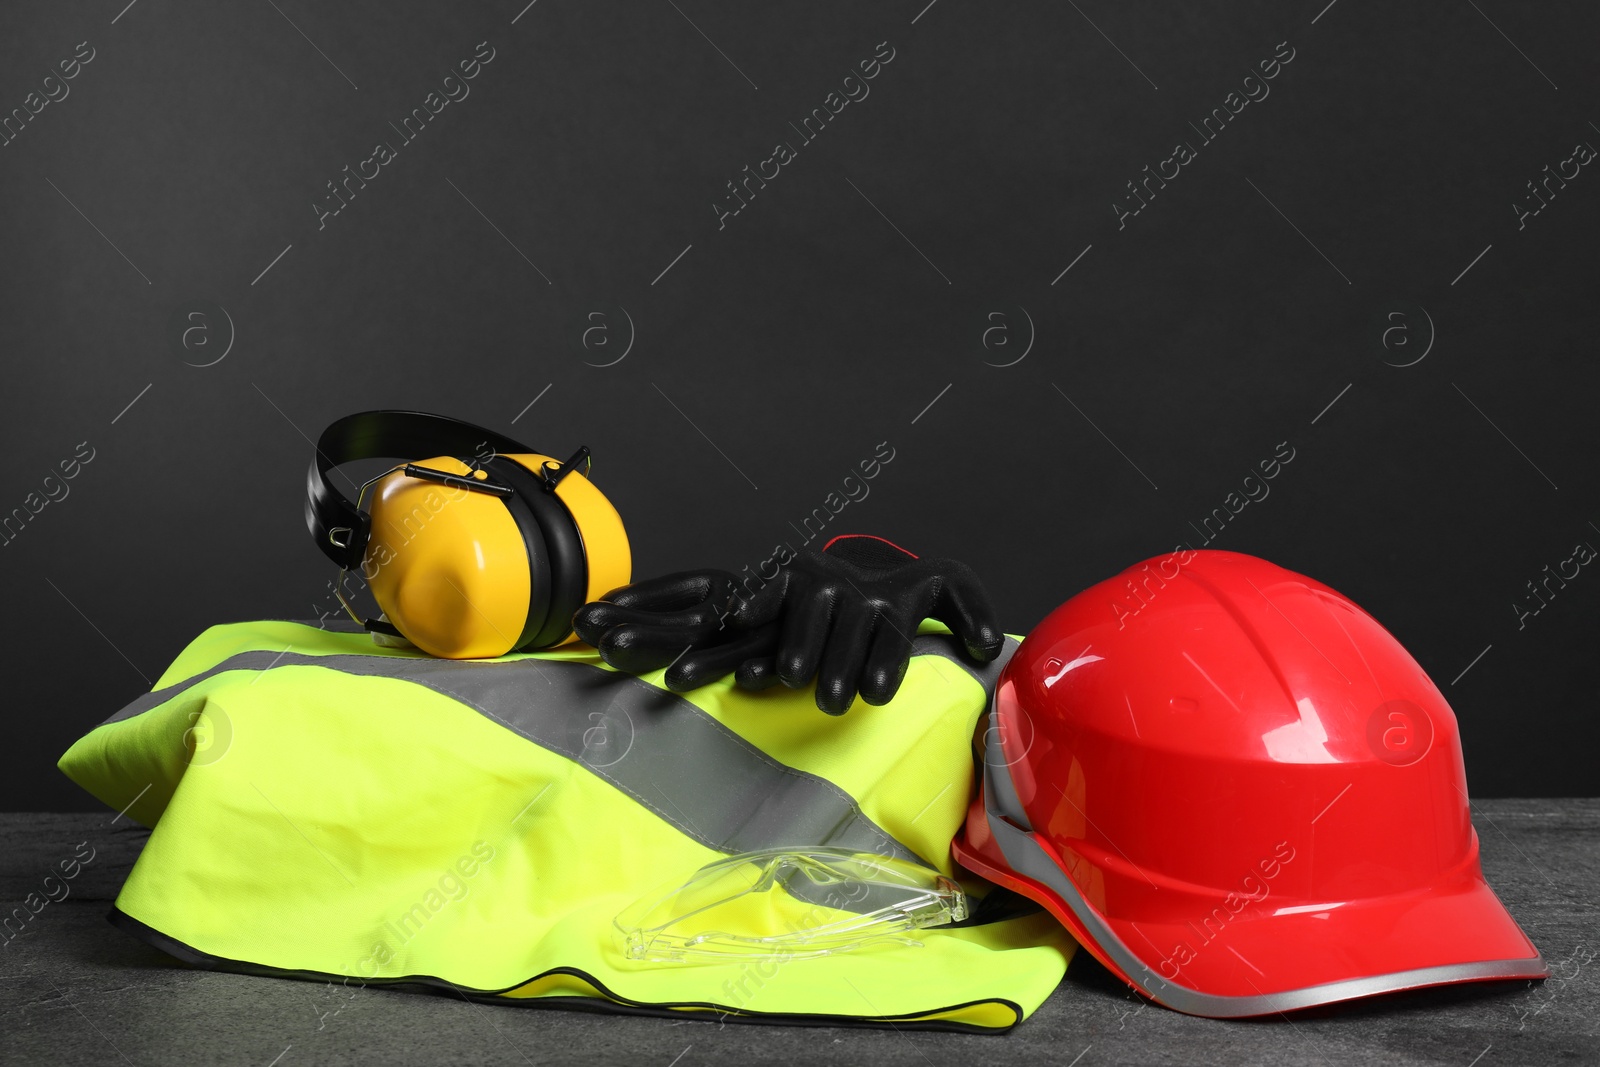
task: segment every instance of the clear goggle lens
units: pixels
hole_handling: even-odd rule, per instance
[[[910,932],[961,921],[969,914],[966,896],[954,881],[934,870],[904,860],[840,848],[816,847],[803,849],[769,849],[737,855],[703,866],[686,881],[661,886],[619,914],[613,924],[620,949],[630,961],[681,962],[773,958],[793,959],[834,954],[887,940],[920,946]]]

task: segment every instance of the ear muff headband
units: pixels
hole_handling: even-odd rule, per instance
[[[370,517],[332,483],[331,469],[344,463],[373,458],[415,459],[438,455],[474,457],[487,448],[498,454],[535,453],[539,451],[488,429],[448,417],[415,411],[379,410],[353,414],[337,420],[321,433],[307,475],[306,524],[320,550],[339,567],[349,570],[361,567],[370,533]]]
[[[587,589],[588,571],[582,538],[574,518],[564,503],[533,473],[514,460],[504,456],[496,456],[484,465],[493,476],[516,490],[516,499],[525,504],[536,522],[548,555],[548,581],[534,586],[535,605],[530,605],[529,626],[533,626],[537,603],[543,600],[542,627],[530,637],[526,629],[516,648],[541,648],[557,643],[570,633],[572,617],[583,604]]]

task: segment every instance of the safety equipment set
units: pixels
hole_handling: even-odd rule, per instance
[[[1329,587],[1247,555],[1182,549],[1074,595],[1020,642],[1002,634],[973,571],[866,535],[835,538],[820,552],[789,553],[774,576],[750,583],[722,570],[687,571],[631,585],[629,540],[618,513],[591,480],[587,447],[562,462],[492,431],[432,414],[379,410],[340,418],[319,437],[307,481],[306,522],[320,550],[344,572],[359,571],[380,612],[365,620],[337,585],[355,626],[263,621],[215,626],[198,636],[146,693],[78,741],[60,760],[65,774],[153,831],[112,910],[113,923],[195,965],[359,985],[440,986],[485,1002],[598,1007],[629,1013],[1002,1031],[1023,1020],[1054,990],[1079,944],[1139,992],[1179,1012],[1218,1017],[1265,1015],[1418,986],[1548,975],[1543,960],[1482,878],[1454,714],[1417,662],[1370,616]],[[347,496],[333,482],[343,463],[400,459]]]

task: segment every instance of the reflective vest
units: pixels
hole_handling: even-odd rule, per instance
[[[663,689],[660,672],[638,679],[612,670],[586,647],[459,662],[374,645],[366,634],[272,621],[214,626],[192,642],[145,694],[81,739],[60,759],[61,770],[105,803],[153,829],[112,910],[112,922],[189,962],[211,967],[368,985],[424,982],[478,999],[546,1006],[581,1004],[678,1017],[687,1013],[995,1031],[1022,1021],[1056,988],[1076,945],[1044,912],[918,933],[919,944],[879,943],[829,957],[649,964],[626,959],[616,940],[612,919],[646,893],[725,855],[764,848],[832,845],[901,856],[955,875],[949,851],[973,786],[972,736],[1001,663],[974,669],[936,623],[925,624],[899,695],[881,708],[860,703],[842,718],[817,713],[810,689],[741,692],[727,679],[682,696]]]

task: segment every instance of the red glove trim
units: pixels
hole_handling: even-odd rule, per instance
[[[920,558],[915,554],[891,541],[875,535],[857,534],[840,534],[830,539],[821,549],[825,553],[838,541],[857,538],[864,538],[879,541],[914,559]]]

